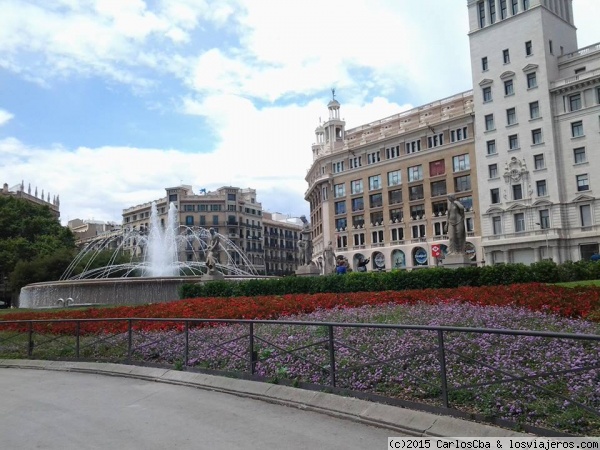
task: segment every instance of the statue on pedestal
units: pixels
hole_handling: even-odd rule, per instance
[[[455,195],[451,194],[448,197],[448,219],[445,232],[447,233],[449,242],[448,247],[448,254],[455,254],[464,255],[465,250],[466,238],[465,213],[465,209],[461,202],[456,199]]]

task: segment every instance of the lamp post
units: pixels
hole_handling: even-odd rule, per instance
[[[550,260],[549,253],[548,231],[548,228],[543,226],[542,225],[541,223],[537,222],[536,221],[536,225],[539,225],[541,229],[543,229],[545,232],[546,250],[546,255],[545,253],[546,258],[544,259]]]

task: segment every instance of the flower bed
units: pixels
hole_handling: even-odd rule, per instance
[[[420,302],[430,304],[441,304],[449,302],[456,302],[484,306],[510,306],[523,307],[533,311],[547,312],[565,317],[583,318],[600,322],[600,287],[565,288],[551,285],[531,283],[506,286],[472,287],[463,287],[455,289],[438,289],[350,293],[294,294],[279,296],[267,296],[224,298],[205,298],[189,299],[165,303],[140,306],[104,308],[76,309],[66,309],[55,311],[26,312],[0,316],[0,320],[27,320],[101,318],[209,318],[232,319],[271,319],[336,307],[346,308],[390,303],[411,305]]]

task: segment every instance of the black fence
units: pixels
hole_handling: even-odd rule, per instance
[[[19,358],[115,362],[169,368],[245,378],[343,394],[390,404],[488,422],[545,435],[600,435],[600,335],[436,326],[289,321],[129,318],[125,319],[37,320],[33,321],[0,321],[0,358]]]

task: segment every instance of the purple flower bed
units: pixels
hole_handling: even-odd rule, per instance
[[[536,337],[466,333],[444,333],[449,399],[452,407],[465,411],[578,434],[600,435],[600,418],[573,403],[577,402],[595,410],[600,409],[600,343]],[[437,331],[335,328],[336,387],[441,406],[440,368],[438,358]],[[292,321],[408,324],[546,331],[600,335],[600,324],[570,319],[510,307],[481,307],[463,304],[416,305],[409,306],[387,305],[346,309],[319,310],[313,313],[285,318]],[[325,385],[330,384],[328,330],[322,326],[255,325],[254,349],[257,353],[256,374],[276,382],[283,379]],[[235,325],[210,328],[193,328],[189,334],[189,366],[232,372],[249,372],[248,327]],[[135,333],[135,357],[145,361],[181,365],[184,352],[184,334],[176,331]],[[586,369],[575,373],[563,373],[574,368]],[[530,377],[523,382],[515,377]]]

